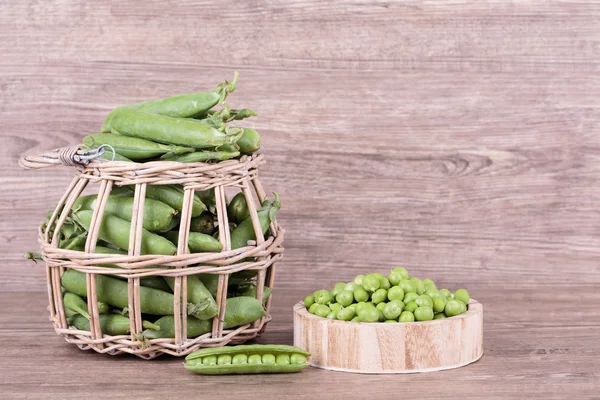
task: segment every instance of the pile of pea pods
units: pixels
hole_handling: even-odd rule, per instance
[[[260,147],[260,134],[254,129],[231,125],[237,122],[258,114],[250,109],[230,109],[225,99],[236,89],[238,75],[237,71],[232,82],[224,81],[211,91],[186,94],[120,106],[111,111],[105,120],[99,133],[88,135],[83,140],[84,148],[91,150],[101,147],[110,150],[103,153],[102,158],[115,161],[145,162],[158,160],[184,162],[206,162],[227,160],[256,152]]]
[[[170,185],[160,185],[147,187],[142,234],[141,254],[175,255],[177,248],[179,218],[183,201],[183,188]],[[140,306],[144,319],[144,338],[151,339],[175,336],[174,325],[174,278],[155,275],[140,278]],[[95,252],[106,254],[127,254],[131,224],[133,201],[133,191],[127,187],[114,189],[108,198],[99,231]],[[255,321],[265,315],[264,304],[271,294],[271,288],[264,286],[263,303],[256,299],[256,271],[240,271],[231,275],[228,282],[224,328],[229,329]],[[128,282],[112,274],[100,274],[96,276],[101,328],[103,333],[111,335],[121,335],[129,333],[128,298]],[[188,310],[187,337],[192,338],[210,332],[213,318],[217,315],[216,297],[219,276],[215,274],[195,274],[187,276]],[[219,252],[223,249],[218,236],[214,191],[195,193],[188,243],[189,253]],[[59,248],[84,252],[92,214],[97,202],[97,195],[78,197],[69,215],[57,235]],[[86,273],[73,269],[67,269],[61,277],[66,315],[70,324],[81,330],[89,330],[89,317],[87,303]],[[243,247],[251,240],[257,240],[244,194],[240,192],[229,201],[227,209],[232,250]],[[267,234],[280,206],[278,195],[274,192],[275,200],[265,200],[257,212],[263,234]],[[49,212],[42,225],[45,230],[53,212]],[[29,253],[29,258],[41,258],[40,254]],[[105,268],[120,268],[113,264],[104,264]],[[54,228],[49,230],[52,237]]]
[[[402,266],[391,270],[387,277],[379,273],[374,273],[356,276],[353,281],[348,283],[340,282],[335,284],[332,290],[318,290],[304,299],[304,304],[310,313],[325,318],[355,322],[367,322],[404,323],[442,319],[456,316],[466,312],[470,296],[466,289],[458,289],[453,293],[446,289],[438,289],[436,285],[432,280],[409,277],[408,271]]]

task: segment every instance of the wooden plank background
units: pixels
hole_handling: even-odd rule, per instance
[[[36,231],[38,223],[61,196],[73,174],[67,167],[25,172],[17,166],[18,157],[80,142],[81,136],[98,131],[105,115],[116,105],[215,87],[221,81],[240,71],[238,90],[229,100],[232,106],[253,108],[261,115],[248,123],[260,131],[268,163],[261,172],[263,184],[281,194],[283,207],[278,220],[287,229],[285,257],[278,270],[273,306],[281,324],[291,323],[290,306],[308,292],[367,271],[384,271],[401,264],[420,277],[430,277],[451,288],[465,286],[494,313],[502,310],[504,293],[578,292],[592,294],[600,283],[600,8],[598,1],[331,1],[126,1],[0,1],[0,238],[0,292],[34,292],[42,305],[45,286],[43,269],[23,259],[23,252],[37,250]],[[575,298],[560,322],[564,328],[584,318],[590,327],[600,328],[600,313],[578,313]],[[539,321],[559,316],[551,313],[539,315]],[[536,315],[533,308],[522,315]]]

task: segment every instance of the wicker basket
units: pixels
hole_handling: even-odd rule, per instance
[[[261,334],[270,320],[269,310],[271,298],[265,303],[266,315],[253,323],[228,330],[222,329],[229,276],[233,273],[246,270],[256,271],[256,297],[262,302],[264,286],[274,287],[275,264],[283,255],[283,230],[274,221],[269,228],[270,236],[265,238],[261,231],[256,206],[266,199],[266,194],[258,179],[258,167],[265,163],[262,155],[244,156],[240,159],[211,163],[185,163],[161,161],[141,163],[120,162],[95,159],[78,147],[57,149],[37,156],[21,158],[20,165],[25,168],[40,168],[55,165],[69,165],[77,168],[76,175],[60,200],[50,220],[49,227],[54,223],[54,235],[50,236],[48,229],[40,229],[40,242],[47,275],[50,318],[58,334],[81,348],[109,354],[131,353],[145,359],[151,359],[165,353],[181,357],[203,347],[214,347],[242,343]],[[160,185],[181,183],[184,188],[184,204],[181,215],[177,255],[140,255],[145,193],[147,185]],[[145,340],[138,334],[143,330],[140,308],[140,278],[151,275],[176,277],[174,286],[175,338]],[[135,185],[134,202],[128,255],[98,254],[94,253],[106,200],[114,185]],[[187,275],[200,273],[219,274],[217,297],[218,316],[212,320],[212,332],[189,340],[186,336],[187,313],[182,305],[187,304]],[[108,274],[127,279],[129,300],[130,334],[119,336],[103,335],[100,328],[95,278],[97,274]],[[200,253],[188,254],[187,243],[194,191],[214,188],[220,241],[224,250],[218,253]],[[97,206],[94,211],[84,252],[57,248],[57,233],[62,226],[74,202],[90,182],[99,184]],[[87,295],[90,318],[90,331],[81,331],[69,326],[65,315],[60,281],[62,274],[68,267],[85,273],[87,278]],[[242,191],[247,201],[257,240],[242,248],[231,250],[228,222],[225,188]],[[117,264],[121,269],[100,266],[107,263]],[[166,267],[148,267],[158,265]]]

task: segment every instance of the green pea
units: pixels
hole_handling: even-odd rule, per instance
[[[331,311],[326,317],[328,319],[336,319],[336,317],[337,315],[335,311]]]
[[[444,319],[447,317],[443,314],[445,313],[437,313],[435,314],[433,319],[436,320],[440,319]]]
[[[419,307],[417,303],[415,301],[411,301],[411,302],[405,304],[404,310],[408,311],[413,312]]]
[[[457,300],[462,301],[465,305],[468,304],[469,300],[470,300],[470,296],[467,290],[465,289],[459,289],[455,291],[454,295],[454,299]]]
[[[313,303],[309,308],[309,310],[308,308],[309,313],[313,314],[316,312],[314,311],[317,306],[319,306],[319,304],[315,303]]]
[[[438,291],[437,290],[435,291],[429,291],[424,294],[428,295],[431,299],[439,298],[445,301],[447,301],[446,300],[445,296]]]
[[[232,360],[232,364],[237,365],[243,364],[247,364],[248,360],[248,356],[245,354],[237,354],[233,356]]]
[[[387,291],[388,300],[392,301],[393,300],[403,300],[404,298],[404,290],[399,286],[393,286]]]
[[[383,275],[379,273],[376,273],[372,275],[376,275],[380,282],[380,288],[386,289],[386,290],[390,288],[391,286],[389,281],[388,278]]]
[[[262,364],[262,358],[260,354],[253,354],[248,357],[248,361],[247,359],[248,364]]]
[[[444,311],[446,304],[446,303],[445,299],[436,297],[436,298],[433,299],[433,309],[436,313],[440,313]]]
[[[402,279],[404,279],[403,275],[397,272],[393,272],[393,270],[388,277],[390,284],[395,286],[399,284]]]
[[[386,319],[382,311],[380,310],[376,310],[378,311],[379,319],[378,317],[378,322],[384,322]]]
[[[310,308],[314,303],[314,297],[311,295],[304,297],[304,304],[306,308]]]
[[[312,295],[316,303],[316,301],[317,297],[321,297],[322,296],[324,292],[329,292],[326,290],[320,289],[322,290],[318,290],[314,291]]]
[[[417,294],[422,295],[424,292],[425,294],[425,286],[421,280],[417,278],[413,277],[414,278],[410,278],[410,282],[411,281],[414,283],[416,291]]]
[[[414,301],[420,296],[413,292],[409,293],[406,293],[403,299],[403,302],[406,304],[410,302]]]
[[[354,282],[350,282],[348,283],[347,283],[344,289],[345,290],[353,292],[359,287],[362,287]]]
[[[422,306],[429,307],[433,307],[433,303],[431,298],[429,296],[425,295],[420,295],[415,301],[420,307],[424,307]]]
[[[383,310],[386,304],[385,302],[381,302],[376,305],[377,310],[381,311],[382,313],[383,311]]]
[[[387,300],[387,290],[383,289],[377,289],[372,295],[372,302],[376,304],[383,302],[386,300]]]
[[[331,309],[331,311],[337,312],[336,313],[340,310],[341,310],[342,306],[341,304],[337,303],[332,303],[327,306]]]
[[[361,321],[368,322],[377,322],[379,319],[379,312],[376,308],[376,307],[370,305],[366,305],[359,309],[357,314]]]
[[[276,362],[276,357],[272,354],[265,354],[263,355],[262,356],[262,364],[268,364],[266,365],[275,364]]]
[[[352,303],[354,304],[351,304],[345,308],[352,309],[353,312],[356,313],[356,309],[357,303]]]
[[[376,290],[380,288],[381,283],[378,277],[374,274],[367,274],[369,275],[365,275],[362,282],[362,286],[367,292],[372,293],[376,291]]]
[[[405,295],[409,293],[416,293],[417,290],[415,284],[411,281],[405,279],[401,281],[399,285],[404,291]]]
[[[345,289],[346,284],[343,282],[339,282],[337,283],[336,283],[331,291],[331,293],[334,297],[340,292]]]
[[[398,322],[414,322],[414,316],[412,312],[408,311],[403,311],[400,315]]]
[[[462,310],[462,306],[460,302],[456,300],[452,299],[449,299],[445,306],[444,312],[447,317],[452,317],[461,314]]]
[[[385,320],[384,323],[396,323],[399,321],[395,320]]]
[[[394,320],[398,319],[402,312],[404,308],[404,303],[400,300],[393,300],[386,304],[386,305],[383,310],[383,314],[387,320]]]
[[[414,316],[417,321],[427,321],[432,320],[434,316],[434,312],[432,308],[426,306],[422,306],[417,308],[414,312]]]
[[[408,279],[409,277],[408,271],[404,268],[402,267],[399,267],[392,269],[391,273],[397,273],[401,275],[402,277],[402,279]]]
[[[331,311],[329,307],[325,305],[321,304],[318,304],[316,308],[315,306],[314,313],[316,315],[325,318],[328,316]]]
[[[354,299],[358,302],[365,302],[369,299],[369,295],[367,291],[362,287],[360,287],[356,289],[353,294]]]
[[[352,291],[346,290],[345,289],[341,291],[336,295],[336,301],[343,306],[346,307],[353,303],[354,299],[354,294]]]
[[[377,277],[381,282],[385,277],[383,274],[379,273],[374,273],[370,274],[373,275]]]
[[[217,356],[213,356],[215,355],[211,356],[207,356],[203,358],[202,363],[204,365],[216,365],[217,363]]]
[[[334,298],[330,291],[324,290],[323,290],[316,296],[315,297],[315,302],[319,304],[326,305],[334,301]]]
[[[461,306],[461,314],[467,311],[467,307],[465,303],[460,300],[458,300],[454,299],[459,302]]]
[[[291,355],[290,360],[291,364],[302,364],[306,362],[306,356],[305,356],[302,354],[295,353]]]
[[[348,307],[340,310],[337,314],[337,319],[339,320],[348,321],[352,320],[355,316],[355,312],[354,308]]]
[[[366,305],[368,304],[362,300],[361,302],[357,303],[354,304],[355,311],[358,315],[358,311]]]
[[[451,297],[451,292],[447,289],[440,289],[439,292],[441,294],[447,299],[450,299]]]
[[[358,285],[362,285],[363,279],[364,279],[364,275],[358,275],[354,278],[353,282]]]
[[[427,287],[427,285],[433,285],[435,288],[435,283],[430,279],[427,278],[422,280],[423,284]]]
[[[350,321],[353,322],[361,322],[360,318],[357,316],[356,316]]]
[[[281,365],[288,365],[291,363],[290,356],[287,354],[278,354],[276,358],[276,364]]]
[[[217,357],[217,364],[220,365],[227,365],[232,363],[232,356],[228,354],[222,354]]]

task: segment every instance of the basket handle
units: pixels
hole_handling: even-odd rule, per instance
[[[91,159],[95,159],[103,154],[105,150],[102,146],[96,149],[90,150],[82,150],[80,144],[76,146],[66,147],[59,148],[44,152],[40,154],[31,156],[26,156],[19,159],[19,164],[22,168],[29,169],[39,169],[58,165],[73,166],[84,166],[88,164]]]

